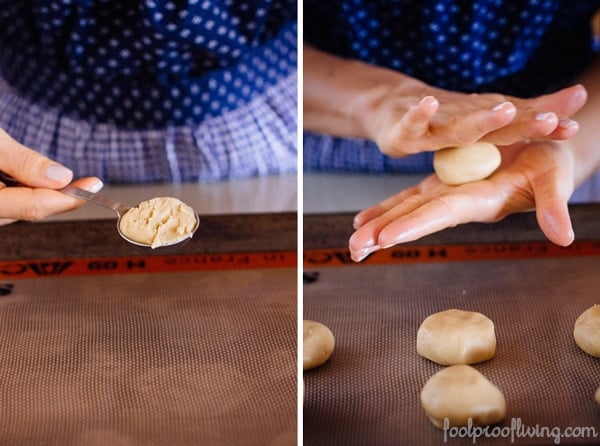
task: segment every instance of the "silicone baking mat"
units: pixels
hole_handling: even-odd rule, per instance
[[[178,252],[133,251],[113,237],[114,222],[23,224],[0,228],[0,236],[11,233],[0,252],[0,323],[0,445],[101,446],[223,445],[288,446],[297,443],[297,270],[295,266],[295,216],[205,217],[203,230],[218,228],[211,235],[201,232]],[[90,234],[107,232],[102,244],[90,245]]]
[[[576,233],[585,238],[566,251],[542,241],[530,216],[518,216],[497,226],[466,226],[411,245],[388,251],[359,265],[348,262],[343,249],[326,249],[327,241],[319,236],[322,226],[339,229],[342,221],[351,222],[346,216],[308,219],[305,223],[304,317],[322,322],[330,327],[336,338],[336,347],[330,360],[321,367],[305,372],[304,444],[308,446],[327,445],[350,445],[533,444],[600,444],[600,411],[593,394],[600,385],[600,360],[584,353],[575,344],[572,334],[575,320],[581,312],[600,301],[600,245],[593,237],[600,234],[600,225],[593,226],[594,214],[588,208],[575,211]],[[416,335],[419,325],[429,315],[450,307],[482,312],[494,321],[498,343],[495,358],[473,366],[502,390],[508,403],[505,421],[484,431],[434,428],[420,405],[420,392],[427,379],[443,367],[421,357],[416,354]],[[461,232],[469,242],[461,245]]]

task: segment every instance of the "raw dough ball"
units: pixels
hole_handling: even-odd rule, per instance
[[[447,418],[448,426],[467,426],[471,418],[473,425],[487,425],[497,423],[505,417],[506,411],[506,402],[504,396],[500,390],[479,372],[474,368],[468,365],[455,365],[445,368],[433,375],[426,383],[421,392],[421,402],[424,409],[433,424],[439,428],[444,428],[444,423]]]
[[[491,175],[499,166],[501,162],[501,157],[500,152],[495,145],[485,142],[478,142],[473,144],[465,146],[447,148],[436,151],[433,158],[433,167],[440,180],[444,183],[450,185],[459,185],[465,183],[484,179]]]
[[[335,342],[334,337],[330,329],[321,323],[309,320],[303,320],[303,369],[306,370],[320,366],[328,360],[334,349]]]
[[[600,387],[597,389],[594,396],[596,403],[600,405]]]
[[[463,364],[471,364],[480,362],[490,359],[495,355],[496,339],[493,321],[481,313],[454,309],[450,309],[427,316],[417,331],[417,353],[424,357],[442,365]]]
[[[575,323],[573,334],[576,344],[585,352],[596,357],[600,357],[600,305],[593,305],[581,314],[577,319]]]

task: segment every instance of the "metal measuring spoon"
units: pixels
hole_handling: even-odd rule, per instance
[[[58,190],[59,191],[78,198],[81,198],[106,208],[114,210],[118,214],[117,225],[117,229],[120,236],[130,243],[144,247],[153,247],[151,243],[145,243],[137,241],[126,235],[121,229],[121,219],[131,208],[126,206],[123,204],[99,194],[88,191],[72,185],[68,185]],[[195,222],[193,228],[189,232],[182,235],[181,237],[175,238],[167,244],[163,244],[158,247],[172,246],[191,238],[199,227],[199,218],[198,214],[194,214],[195,218]]]
[[[85,190],[73,185],[69,185],[56,190],[75,197],[84,199],[101,206],[115,211],[118,215],[117,224],[117,229],[120,236],[125,240],[133,244],[144,247],[152,247],[152,243],[144,243],[134,240],[122,232],[120,225],[121,219],[130,209],[130,208],[121,203],[108,198],[102,195]],[[171,243],[161,245],[160,247],[172,246],[191,238],[199,226],[199,216],[195,212],[195,223],[191,231],[171,241]],[[23,184],[4,172],[0,171],[0,181],[8,187],[15,186],[24,186]]]

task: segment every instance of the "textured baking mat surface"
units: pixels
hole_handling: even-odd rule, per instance
[[[398,265],[357,265],[305,270],[304,301],[304,318],[320,321],[330,327],[336,338],[336,349],[329,361],[319,368],[304,372],[305,388],[304,413],[304,444],[308,446],[327,445],[385,446],[390,445],[495,444],[600,444],[600,411],[594,400],[594,393],[600,384],[600,360],[587,355],[576,346],[572,335],[574,323],[579,314],[600,300],[600,256],[583,257],[415,263]],[[416,332],[427,315],[450,308],[483,312],[494,321],[498,343],[495,358],[473,366],[503,391],[507,401],[507,413],[504,421],[488,431],[488,437],[475,437],[473,430],[439,430],[431,424],[420,404],[420,391],[428,378],[443,367],[421,357],[416,354]]]
[[[233,445],[279,446],[296,444],[296,268],[278,268],[229,271],[213,271],[26,279],[0,284],[0,445],[96,446]]]

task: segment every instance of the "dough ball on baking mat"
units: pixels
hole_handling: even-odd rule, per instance
[[[573,334],[576,344],[585,352],[595,357],[600,357],[600,305],[593,305],[581,314],[576,320],[574,327]]]
[[[467,364],[472,364],[485,361],[492,358],[495,354],[496,346],[496,340],[494,324],[491,319],[481,313],[456,309],[450,309],[427,316],[419,328],[417,334],[417,354],[442,365]]]
[[[420,394],[422,406],[431,421],[437,428],[445,428],[445,426],[465,426],[469,424],[469,419],[475,426],[489,425],[499,422],[506,416],[506,400],[500,389],[474,368],[468,365],[454,365],[445,368],[433,375],[425,384]]]
[[[325,363],[329,358],[333,352],[335,344],[335,340],[333,334],[329,328],[322,323],[310,320],[303,320],[303,369],[306,370],[317,367]]]

